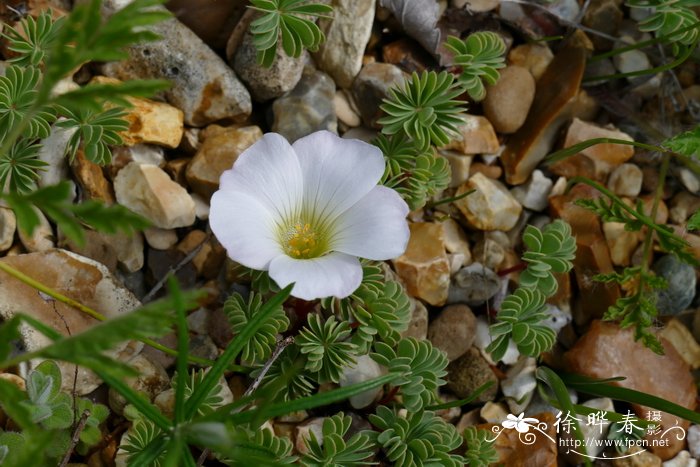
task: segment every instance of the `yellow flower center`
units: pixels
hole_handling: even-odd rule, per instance
[[[284,232],[282,242],[285,253],[291,257],[298,259],[307,259],[322,256],[325,252],[321,240],[317,231],[308,223],[297,222],[290,227]]]

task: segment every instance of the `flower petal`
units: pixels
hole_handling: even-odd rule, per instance
[[[359,287],[362,279],[362,268],[358,259],[348,255],[334,252],[318,258],[308,259],[295,259],[285,255],[276,257],[270,264],[269,275],[280,287],[284,287],[295,281],[295,285],[291,294],[296,297],[306,300],[311,300],[333,296],[343,298],[349,295]]]
[[[247,149],[239,156],[232,169],[224,172],[220,180],[220,191],[234,190],[247,193],[258,199],[277,220],[296,221],[301,204],[303,191],[303,178],[301,168],[295,153],[291,146],[284,137],[275,133],[268,133]]]
[[[226,249],[229,257],[243,265],[255,269],[266,270],[271,260],[283,253],[275,235],[276,231],[275,219],[268,209],[255,197],[238,191],[220,189],[212,195],[209,221],[212,231],[219,241]]]
[[[318,131],[296,141],[292,146],[298,157],[302,169],[304,182],[304,207],[312,212],[314,217],[311,221],[331,219],[349,208],[370,191],[380,179],[384,171],[385,164],[381,150],[374,146],[359,140],[341,138],[328,131]]]
[[[366,195],[338,218],[334,224],[336,232],[332,245],[333,250],[368,259],[377,260],[385,260],[395,258],[403,254],[408,243],[410,233],[406,219],[409,209],[407,205],[395,190],[382,186],[376,186]]]

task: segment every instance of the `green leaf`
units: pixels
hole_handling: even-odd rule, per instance
[[[576,243],[574,238],[571,234],[571,226],[562,220],[557,220],[545,226],[542,231],[534,226],[528,224],[523,234],[523,241],[528,250],[523,255],[523,260],[529,265],[520,275],[520,286],[540,290],[545,296],[551,296],[556,292],[558,285],[553,273],[565,273],[571,270],[576,251]]]
[[[491,464],[497,462],[499,458],[492,439],[493,433],[489,430],[481,429],[471,426],[465,430],[463,434],[466,446],[465,458],[468,465],[472,467],[487,467]]]
[[[693,214],[691,216],[688,220],[687,225],[687,229],[690,230],[700,230],[700,209]]]
[[[249,362],[263,362],[270,356],[276,344],[276,336],[286,330],[289,325],[289,321],[280,303],[245,344],[242,350],[242,359]],[[251,292],[247,303],[239,293],[233,293],[224,304],[223,310],[227,317],[234,335],[238,335],[252,319],[260,313],[263,307],[262,297],[258,294]]]
[[[378,463],[370,461],[374,454],[372,449],[373,445],[369,435],[363,432],[356,433],[346,441],[346,435],[351,425],[352,420],[350,416],[346,416],[341,412],[324,420],[322,430],[322,443],[317,439],[313,431],[309,432],[309,438],[305,438],[304,442],[307,448],[307,453],[301,458],[301,465],[308,467],[337,467],[374,465]]]
[[[445,46],[455,54],[454,64],[463,67],[459,81],[466,89],[472,99],[479,101],[483,100],[486,95],[484,81],[488,84],[493,85],[498,81],[499,75],[497,70],[505,66],[505,57],[506,47],[504,41],[495,32],[481,31],[469,35],[465,41],[453,36],[448,37]]]
[[[0,155],[0,188],[3,187],[11,192],[17,192],[24,193],[29,191],[34,188],[39,176],[39,172],[44,170],[48,164],[42,161],[38,157],[38,152],[41,145],[28,138],[20,138],[12,146],[7,153]]]
[[[658,37],[665,37],[677,43],[693,47],[697,44],[700,32],[696,27],[684,32],[679,31],[698,24],[698,19],[692,8],[698,6],[698,2],[694,0],[627,0],[626,4],[632,8],[652,8],[651,14],[639,22],[639,30],[646,32],[653,32]]]
[[[437,388],[446,382],[442,379],[447,373],[446,369],[448,362],[445,353],[433,347],[429,341],[419,341],[413,338],[408,338],[400,340],[395,349],[382,342],[375,343],[375,353],[370,354],[372,358],[380,364],[388,368],[390,374],[397,376],[392,385],[401,389],[404,406],[410,411],[416,412],[433,402],[437,400]]]
[[[120,108],[112,108],[104,111],[94,112],[86,108],[80,108],[76,113],[64,107],[62,114],[66,116],[65,120],[57,121],[56,127],[75,130],[68,141],[67,152],[72,161],[78,150],[82,148],[87,159],[101,165],[107,165],[111,160],[111,152],[108,145],[120,146],[123,142],[119,132],[129,129],[128,123],[124,118],[127,114]]]
[[[400,134],[415,141],[416,147],[426,150],[430,145],[443,146],[449,143],[451,137],[459,133],[458,127],[462,122],[461,117],[465,109],[462,102],[457,99],[462,92],[451,74],[445,71],[439,73],[424,71],[419,75],[414,72],[409,80],[399,87],[391,88],[388,97],[381,106],[386,115],[377,121],[382,127],[382,133],[386,135]]]
[[[698,126],[693,129],[674,136],[660,143],[661,146],[677,153],[690,157],[695,157],[697,158],[700,153],[700,126]]]
[[[62,26],[64,19],[60,17],[57,21],[52,20],[52,16],[50,10],[44,10],[36,19],[29,15],[24,17],[19,24],[19,28],[6,25],[5,26],[7,32],[2,35],[9,40],[8,49],[19,55],[9,59],[11,63],[21,66],[40,66],[44,60],[47,51],[55,40],[57,33]],[[22,32],[19,32],[20,27]]]
[[[5,70],[4,76],[0,76],[0,141],[22,125],[23,129],[21,135],[27,138],[47,138],[50,133],[50,125],[55,119],[55,112],[53,108],[46,106],[35,107],[39,94],[38,88],[41,77],[41,72],[37,67],[12,65]]]
[[[338,383],[344,367],[355,363],[354,355],[357,351],[357,346],[347,340],[351,333],[350,325],[345,321],[338,322],[331,316],[324,322],[319,314],[308,315],[308,323],[299,334],[295,341],[299,348],[301,353],[307,357],[306,370],[317,374],[318,383],[331,382]]]

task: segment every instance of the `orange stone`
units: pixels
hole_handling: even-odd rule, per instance
[[[617,324],[595,320],[588,330],[565,356],[569,371],[596,379],[604,379],[623,376],[626,379],[610,383],[622,387],[632,389],[653,395],[682,406],[690,410],[695,410],[697,391],[689,366],[670,343],[663,338],[660,339],[665,351],[665,355],[659,355],[634,340],[633,328],[621,329]],[[670,431],[663,440],[668,440],[655,447],[650,441],[649,449],[663,460],[670,459],[684,448],[685,439],[678,440],[674,431]],[[676,425],[687,431],[690,422],[661,411],[661,432]],[[646,420],[649,412],[655,410],[645,406],[633,404],[633,408],[639,418]]]
[[[494,465],[502,465],[510,467],[557,467],[557,443],[553,442],[545,435],[533,429],[527,433],[521,434],[516,429],[503,429],[502,433],[496,439],[494,445],[499,457],[498,461]],[[547,426],[543,432],[556,441],[557,437],[555,422],[555,416],[548,411],[531,416]],[[476,427],[490,432],[497,424],[483,424]],[[534,438],[534,443],[528,444],[529,440]],[[489,438],[493,438],[495,434]]]

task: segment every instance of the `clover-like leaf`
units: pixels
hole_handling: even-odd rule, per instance
[[[536,288],[542,291],[545,295],[550,296],[556,292],[558,286],[553,273],[564,273],[570,271],[573,266],[572,262],[575,256],[576,248],[575,240],[571,233],[571,226],[562,220],[556,220],[541,230],[534,226],[528,224],[523,235],[523,241],[528,250],[523,254],[523,260],[528,263],[527,269],[520,274],[520,287]]]
[[[444,353],[436,348],[427,340],[419,341],[414,338],[401,339],[395,349],[382,342],[375,343],[375,352],[370,355],[374,360],[388,368],[390,373],[397,375],[396,379],[391,382],[392,386],[400,388],[403,398],[404,406],[410,411],[415,412],[437,400],[436,389],[446,382],[442,379],[447,373],[446,369],[448,361]]]
[[[543,352],[548,351],[554,344],[557,335],[551,328],[542,323],[547,319],[545,296],[540,290],[520,287],[512,294],[505,298],[497,315],[497,323],[492,325],[490,329],[493,340],[485,350],[490,353],[495,362],[502,359],[506,351],[509,339],[513,339],[517,346],[520,353],[528,356],[537,357]]]
[[[346,436],[353,420],[341,412],[324,420],[322,428],[323,437],[321,443],[316,437],[313,431],[309,432],[310,437],[303,439],[308,450],[301,460],[301,465],[308,467],[337,467],[373,465],[378,464],[369,460],[374,454],[372,448],[373,444],[368,434],[364,432],[356,433],[346,440]]]
[[[357,346],[348,340],[351,333],[350,325],[345,321],[337,321],[332,316],[323,322],[321,315],[316,314],[308,316],[308,325],[304,327],[295,340],[300,349],[301,353],[307,356],[306,369],[318,375],[318,382],[338,382],[344,366],[355,363],[354,356],[357,350]]]
[[[383,450],[387,458],[397,467],[430,466],[460,467],[464,465],[465,460],[462,456],[450,453],[462,445],[462,439],[457,432],[454,426],[448,423],[431,411],[422,411],[414,412],[409,409],[408,413],[404,416],[385,406],[379,406],[375,414],[369,416],[370,421],[380,432],[372,432],[368,433]]]
[[[448,37],[445,46],[455,54],[454,61],[455,65],[461,66],[462,70],[459,81],[466,89],[472,99],[480,102],[486,95],[485,82],[492,85],[498,81],[500,75],[497,70],[505,66],[505,57],[506,47],[503,39],[494,32],[480,31],[470,35],[464,40],[452,36]]]
[[[472,467],[488,467],[489,465],[498,461],[499,457],[493,442],[493,434],[491,431],[470,426],[465,430],[463,434],[466,446],[465,458],[468,465]]]

